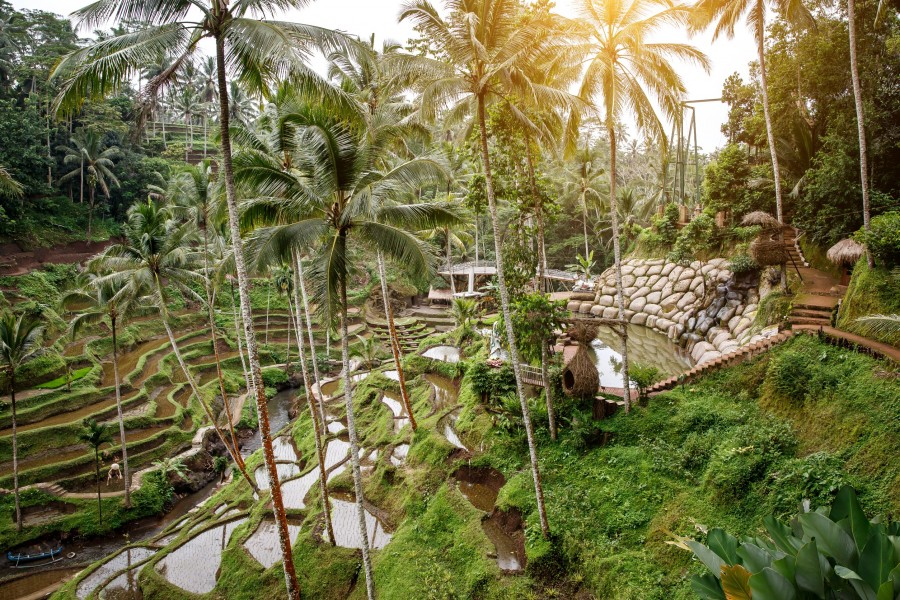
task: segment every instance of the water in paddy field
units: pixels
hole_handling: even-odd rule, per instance
[[[275,521],[266,519],[262,521],[258,527],[243,544],[247,550],[263,567],[268,569],[281,560],[282,556]],[[288,523],[288,531],[291,542],[295,542],[301,529],[299,524]]]
[[[273,434],[283,428],[290,420],[290,412],[296,401],[297,390],[290,388],[277,393],[267,404],[269,414],[270,430]],[[262,444],[260,432],[257,430],[252,437],[248,439],[243,443],[241,451],[242,456],[248,456],[263,446]],[[247,401],[252,402],[253,398],[248,398]]]
[[[342,497],[331,496],[332,522],[337,546],[348,548],[362,548],[362,538],[359,525],[358,508],[356,502]],[[366,526],[370,547],[374,549],[383,548],[390,540],[393,535],[386,531],[383,524],[373,515],[369,512],[365,511]]]
[[[424,357],[451,363],[457,363],[460,359],[460,351],[458,348],[451,346],[437,346],[427,350],[423,355]]]
[[[223,552],[234,530],[245,522],[244,518],[211,528],[195,536],[157,563],[155,568],[167,581],[189,592],[203,594],[211,592],[215,586]]]
[[[688,353],[663,334],[644,326],[628,325],[628,351],[630,363],[656,367],[660,371],[661,377],[671,377],[690,369],[693,363]],[[607,327],[599,327],[597,338],[591,344],[600,378],[600,385],[604,387],[622,387],[622,375],[614,366],[621,363],[621,337]]]

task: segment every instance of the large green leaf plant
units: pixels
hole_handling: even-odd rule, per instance
[[[895,600],[900,597],[900,523],[866,518],[853,488],[845,487],[840,490],[830,510],[824,508],[799,514],[787,525],[770,515],[764,519],[767,536],[738,539],[719,528],[709,531],[706,545],[691,539],[680,537],[673,544],[691,551],[711,572],[693,577],[692,586],[699,597],[708,600],[804,600],[808,599],[845,600]]]

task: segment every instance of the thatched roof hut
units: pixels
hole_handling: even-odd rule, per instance
[[[579,342],[583,346],[588,345],[597,337],[598,327],[596,324],[583,321],[584,320],[577,320],[570,324],[567,331],[570,338],[575,341]]]
[[[759,237],[750,244],[749,253],[755,262],[761,266],[773,266],[786,264],[789,260],[789,256],[786,248],[784,242],[764,237]]]
[[[854,265],[861,257],[865,252],[864,246],[858,242],[852,239],[843,239],[835,244],[828,250],[826,255],[829,260],[837,265],[848,266]]]
[[[570,397],[583,398],[591,398],[596,396],[599,390],[599,373],[589,351],[586,344],[580,344],[574,356],[565,366],[562,376],[562,386],[565,393]]]
[[[742,220],[742,226],[759,226],[766,230],[777,230],[782,226],[773,216],[766,212],[762,211],[755,211],[745,215]]]

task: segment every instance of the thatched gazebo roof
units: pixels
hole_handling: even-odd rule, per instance
[[[838,242],[829,249],[826,255],[829,260],[835,264],[849,266],[855,264],[865,252],[864,246],[855,240],[847,238]]]
[[[777,229],[781,227],[781,224],[773,216],[766,212],[762,211],[755,211],[745,215],[742,220],[742,226],[752,226],[756,225],[760,226],[764,229]]]

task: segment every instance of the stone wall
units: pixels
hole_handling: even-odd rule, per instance
[[[633,324],[646,326],[659,331],[688,350],[697,365],[718,358],[723,354],[760,338],[751,333],[751,325],[759,303],[758,275],[751,274],[736,276],[729,271],[727,259],[718,258],[702,263],[695,261],[686,267],[659,259],[630,259],[623,261],[622,269],[626,319]],[[598,290],[592,301],[579,294],[568,305],[569,311],[613,319],[618,318],[614,270],[610,267],[600,276]]]

